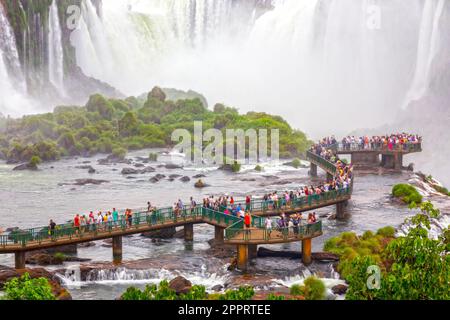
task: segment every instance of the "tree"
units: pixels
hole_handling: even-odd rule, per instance
[[[124,137],[128,137],[136,134],[138,130],[138,128],[139,122],[135,113],[131,111],[127,112],[126,112],[124,116],[120,119],[118,123],[120,136]]]
[[[5,284],[5,293],[6,291],[5,299],[10,300],[55,300],[56,298],[52,292],[52,288],[47,278],[39,278],[31,279],[29,274],[27,272],[19,278],[16,277],[10,280]]]

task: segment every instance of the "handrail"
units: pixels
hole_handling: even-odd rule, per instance
[[[393,145],[391,150],[388,144],[384,144],[380,142],[374,143],[369,144],[369,148],[363,148],[365,147],[357,142],[344,145],[342,142],[337,144],[336,152],[357,151],[369,151],[392,152],[397,152],[395,151],[412,153],[413,152],[420,152],[422,149],[422,143],[420,142],[412,143],[414,142],[402,143],[398,143]]]

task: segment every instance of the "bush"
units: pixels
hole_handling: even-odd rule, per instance
[[[251,287],[240,287],[236,290],[227,290],[224,295],[220,296],[220,300],[251,300],[253,297],[255,293],[253,288]]]
[[[415,204],[419,204],[421,203],[423,198],[421,194],[418,192],[416,188],[411,185],[407,184],[398,184],[393,187],[392,191],[392,195],[397,198],[399,198],[405,203],[410,205]]]
[[[38,165],[42,162],[39,156],[34,156],[30,159],[29,164],[32,167],[37,167],[37,165]]]
[[[297,169],[301,166],[301,161],[297,158],[292,161],[292,166]]]
[[[307,278],[304,282],[305,299],[308,300],[322,300],[325,298],[326,288],[323,282],[315,277],[311,277]]]
[[[381,228],[377,231],[377,235],[378,235],[389,238],[393,238],[395,235],[395,228],[391,226],[388,226]]]
[[[235,161],[231,166],[231,168],[232,172],[236,173],[240,171],[241,169],[241,164],[239,162]]]
[[[125,158],[127,154],[127,150],[123,148],[119,147],[112,149],[112,154],[119,159],[123,159]]]
[[[304,294],[304,287],[303,287],[298,284],[295,284],[291,286],[290,290],[290,294],[296,296],[303,296]]]
[[[4,286],[6,294],[4,298],[7,300],[55,300],[56,298],[52,292],[52,288],[47,278],[39,278],[31,279],[29,274],[26,273],[19,278],[14,278],[8,281]]]
[[[267,296],[267,300],[286,300],[286,297],[283,295],[276,295],[272,293],[271,293]]]
[[[257,165],[254,170],[259,172],[263,171],[263,168],[259,165]]]
[[[150,153],[149,156],[149,160],[153,162],[156,162],[158,158],[158,154],[156,153]]]

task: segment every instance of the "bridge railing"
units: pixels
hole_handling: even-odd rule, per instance
[[[39,244],[45,241],[57,241],[61,239],[76,239],[94,237],[101,233],[111,233],[115,231],[121,231],[129,230],[133,228],[138,229],[144,226],[154,226],[180,222],[206,218],[213,222],[220,224],[231,225],[241,220],[235,216],[227,215],[211,209],[200,207],[190,208],[186,207],[177,213],[171,208],[162,208],[152,212],[134,212],[131,219],[127,221],[124,215],[120,216],[118,220],[97,224],[91,224],[75,227],[71,224],[67,224],[57,225],[54,231],[50,231],[48,227],[35,228],[23,230],[0,236],[0,248],[5,248],[12,245],[25,247],[29,242],[36,242]]]
[[[310,151],[307,151],[306,154],[307,160],[309,160],[309,161],[317,164],[326,171],[330,173],[335,174],[337,170],[336,165],[333,163],[314,153]]]
[[[338,144],[337,150],[338,152],[355,151],[371,151],[390,152],[388,151],[394,152],[396,151],[401,152],[405,152],[409,153],[422,151],[421,142],[413,143],[398,144],[394,144],[391,149],[387,144],[379,143],[372,143],[368,145],[368,148],[365,148],[364,145],[357,143],[343,144],[342,142]]]
[[[245,242],[258,241],[278,241],[300,240],[304,238],[308,238],[318,236],[322,234],[322,220],[312,224],[303,224],[292,227],[277,228],[269,229],[263,228],[243,229],[232,226],[226,229],[225,238],[229,241]]]

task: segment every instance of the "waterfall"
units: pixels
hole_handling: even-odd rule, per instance
[[[30,102],[24,97],[26,90],[26,85],[23,77],[17,49],[14,34],[6,16],[5,10],[0,2],[0,5],[0,81],[0,113],[13,116],[20,114],[23,112],[31,112]]]
[[[439,24],[443,11],[445,0],[426,0],[422,15],[419,38],[418,45],[418,50],[416,63],[416,67],[411,87],[406,95],[403,107],[404,108],[411,102],[419,99],[425,94],[429,87],[430,79],[430,71],[434,57],[436,56],[439,46]]]
[[[48,51],[48,66],[49,80],[58,90],[60,94],[64,95],[64,61],[62,41],[62,33],[59,18],[58,12],[58,8],[55,0],[53,0],[52,4],[50,8],[49,17]]]

